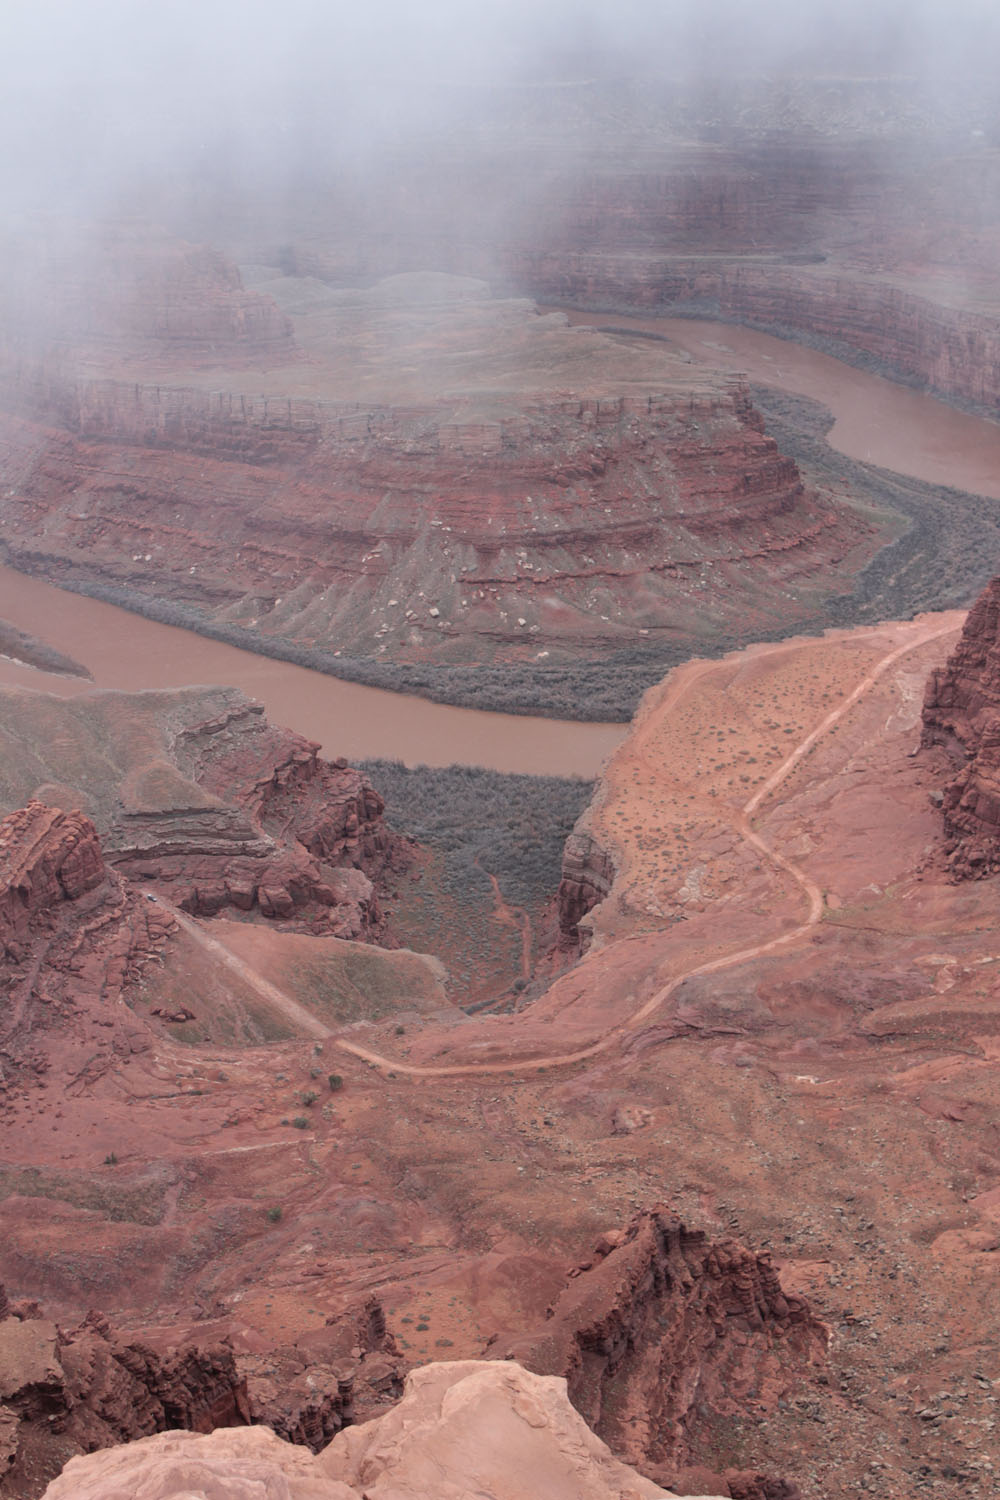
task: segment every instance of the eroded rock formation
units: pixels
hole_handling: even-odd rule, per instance
[[[691,1464],[709,1464],[718,1453],[714,1439],[721,1424],[747,1410],[770,1411],[810,1364],[824,1359],[827,1333],[801,1298],[785,1294],[770,1260],[732,1241],[710,1243],[703,1232],[689,1230],[662,1209],[639,1214],[624,1231],[604,1236],[591,1260],[579,1267],[542,1328],[509,1344],[505,1352],[540,1373],[565,1375],[572,1403],[617,1454],[666,1482]]]
[[[121,1333],[106,1317],[90,1311],[78,1326],[65,1331],[33,1301],[10,1302],[0,1283],[0,1494],[19,1497],[37,1494],[69,1454],[105,1449],[151,1434],[176,1430],[203,1433],[263,1423],[286,1442],[319,1453],[346,1425],[376,1417],[402,1396],[404,1364],[386,1327],[381,1305],[373,1297],[354,1314],[338,1319],[314,1341],[313,1360],[292,1349],[271,1351],[267,1356],[235,1356],[229,1340],[152,1342]]]
[[[995,579],[982,593],[971,610],[957,646],[945,665],[929,674],[923,710],[923,745],[942,745],[960,765],[943,789],[942,804],[950,867],[959,879],[986,875],[1000,867],[1000,579]]]
[[[584,940],[579,925],[583,917],[608,895],[614,880],[615,870],[611,856],[584,832],[574,831],[567,839],[563,855],[562,876],[557,894],[557,905],[560,947],[579,951]]]
[[[718,568],[709,604],[723,627],[737,630],[738,615],[720,587],[750,565],[775,579],[812,578],[865,534],[858,521],[805,494],[796,468],[765,434],[744,385],[691,378],[666,392],[529,401],[513,416],[457,402],[441,408],[340,405],[108,382],[66,393],[73,426],[57,423],[58,394],[48,394],[47,425],[4,417],[6,495],[1,506],[9,555],[20,564],[199,609],[213,619],[312,648],[392,653],[392,659],[454,661],[524,655],[546,644],[612,646],[637,628],[699,633],[692,597]],[[767,599],[753,590],[743,604],[768,616]]]
[[[268,723],[260,705],[232,689],[193,689],[161,694],[96,693],[68,702],[18,692],[7,693],[0,739],[4,768],[0,806],[19,803],[34,793],[54,805],[87,810],[98,827],[108,863],[135,882],[145,882],[191,913],[211,915],[225,908],[308,921],[337,936],[374,936],[382,921],[374,883],[390,863],[404,857],[404,842],[389,833],[382,821],[382,802],[365,778],[343,761],[325,762],[314,743]]]
[[[230,1427],[252,1421],[247,1393],[230,1347],[184,1348],[162,1357],[145,1343],[122,1339],[105,1319],[91,1313],[78,1327],[64,1332],[33,1304],[0,1307],[0,1484],[5,1494],[38,1493],[37,1476],[51,1470],[53,1455],[103,1448],[175,1427],[206,1433],[219,1426]]]
[[[280,1438],[318,1453],[345,1427],[377,1417],[402,1397],[407,1364],[386,1322],[384,1309],[377,1297],[369,1296],[361,1307],[339,1318],[330,1316],[322,1329],[304,1337],[298,1346],[269,1351],[266,1355],[242,1355],[236,1363],[245,1380],[254,1420],[270,1427]]]
[[[177,352],[172,367],[155,371],[134,355],[75,364],[66,356],[0,361],[0,512],[8,554],[19,566],[192,612],[216,629],[251,631],[259,642],[398,663],[525,661],[633,646],[636,630],[674,642],[779,625],[774,589],[785,588],[779,618],[808,613],[797,588],[823,589],[830,567],[858,565],[876,544],[870,526],[839,502],[805,491],[798,470],[765,432],[743,379],[699,372],[660,345],[569,327],[561,314],[540,315],[526,299],[496,298],[483,281],[411,272],[357,292],[272,273],[260,291],[288,308],[304,353],[263,375],[233,353],[210,378]]]
[[[488,1494],[498,1500],[523,1500],[543,1488],[548,1500],[659,1500],[666,1492],[620,1463],[583,1423],[566,1398],[565,1381],[535,1376],[511,1362],[470,1362],[433,1364],[410,1373],[403,1400],[386,1417],[345,1431],[316,1459],[284,1443],[267,1429],[217,1432],[206,1438],[184,1433],[166,1434],[105,1453],[74,1459],[45,1492],[46,1500],[122,1500],[148,1490],[164,1498],[197,1492],[210,1500],[246,1500],[261,1490],[297,1500],[413,1500],[433,1494],[439,1500],[464,1500],[469,1494]]]
[[[0,982],[6,1001],[0,1020],[0,1081],[5,1089],[22,1075],[41,1077],[50,1067],[45,1033],[51,1028],[71,1027],[81,1007],[100,1016],[93,1058],[116,1051],[126,1054],[143,1027],[115,1004],[127,979],[137,977],[156,955],[175,923],[165,911],[140,899],[121,876],[106,866],[94,824],[78,810],[66,813],[35,800],[0,822]]]

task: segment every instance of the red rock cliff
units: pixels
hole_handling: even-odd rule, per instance
[[[743,383],[697,376],[646,396],[533,399],[516,415],[483,416],[471,403],[421,408],[369,407],[107,381],[71,386],[38,372],[21,384],[18,404],[33,403],[34,421],[13,413],[0,418],[6,491],[0,505],[10,555],[57,578],[65,570],[109,586],[193,606],[232,623],[309,647],[384,654],[391,660],[467,661],[532,655],[551,641],[571,649],[631,642],[637,628],[696,638],[708,619],[721,629],[773,628],[798,606],[784,598],[777,613],[774,588],[817,579],[864,538],[858,520],[805,493],[797,470],[765,433]]]
[[[950,299],[946,283],[938,301],[925,284],[903,275],[867,275],[856,269],[827,266],[793,267],[775,261],[742,263],[738,259],[641,252],[547,250],[519,256],[518,281],[541,300],[583,307],[651,310],[669,317],[677,306],[810,339],[818,337],[866,357],[906,382],[995,411],[1000,407],[1000,303],[966,307]]]
[[[932,672],[927,686],[923,711],[923,744],[944,746],[958,767],[944,786],[942,803],[950,866],[959,878],[981,876],[1000,868],[1000,577],[984,590],[968,615],[959,643],[946,665]]]
[[[566,1376],[571,1400],[589,1424],[620,1457],[649,1471],[662,1483],[690,1464],[718,1463],[718,1451],[704,1451],[715,1424],[748,1408],[767,1410],[825,1354],[826,1333],[802,1299],[784,1294],[771,1261],[731,1241],[710,1244],[703,1233],[689,1230],[662,1210],[639,1214],[622,1234],[605,1237],[592,1261],[578,1269],[543,1328],[512,1343],[506,1353],[540,1373],[558,1373]]]

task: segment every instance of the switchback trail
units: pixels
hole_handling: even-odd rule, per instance
[[[764,801],[774,793],[811,750],[900,659],[932,641],[954,632],[957,625],[929,627],[882,658],[856,685],[854,689],[792,751],[733,817],[733,826],[764,858],[799,885],[807,902],[805,921],[767,941],[745,947],[684,970],[655,992],[637,1011],[592,1043],[572,1051],[500,1062],[429,1065],[409,1064],[335,1035],[303,1006],[267,980],[210,935],[199,924],[171,904],[156,896],[185,930],[307,1035],[331,1041],[338,1049],[366,1063],[398,1075],[419,1079],[483,1075],[513,1074],[572,1065],[606,1053],[626,1035],[642,1024],[689,979],[718,972],[791,946],[810,933],[823,917],[824,900],[821,888],[800,866],[773,848],[752,828],[750,819]],[[719,663],[706,661],[695,665],[669,693],[660,708],[676,702],[705,673],[719,668]],[[768,655],[797,649],[783,642],[768,649]]]
[[[741,808],[733,825],[756,850],[799,885],[809,904],[804,922],[766,942],[746,947],[687,969],[654,993],[636,1012],[594,1042],[571,1052],[494,1063],[423,1066],[407,1064],[339,1038],[336,1045],[367,1063],[415,1078],[427,1078],[485,1074],[508,1074],[571,1065],[605,1053],[646,1020],[689,979],[730,968],[790,946],[809,934],[822,918],[825,904],[821,888],[802,868],[771,847],[750,825],[750,816],[778,788],[825,733],[829,732],[876,682],[903,657],[934,640],[955,632],[957,625],[927,627],[915,637],[886,655],[865,675],[848,696],[805,737]],[[673,702],[706,672],[718,668],[718,662],[699,663],[666,701]],[[767,654],[796,648],[779,642]]]

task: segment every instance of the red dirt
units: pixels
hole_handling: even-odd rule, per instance
[[[926,799],[936,771],[914,755],[924,679],[962,623],[959,615],[768,647],[682,669],[649,696],[633,736],[614,759],[587,823],[588,835],[611,851],[618,872],[610,896],[585,919],[595,936],[587,955],[520,1016],[442,1021],[399,998],[382,1021],[328,1022],[332,1036],[259,1045],[186,1043],[154,1029],[147,1044],[81,1074],[55,1031],[48,1041],[47,1087],[8,1090],[3,1134],[20,1175],[10,1176],[2,1275],[64,1317],[86,1301],[181,1336],[231,1334],[238,1350],[263,1358],[275,1344],[298,1347],[377,1287],[407,1359],[478,1353],[490,1337],[515,1338],[542,1322],[572,1263],[636,1206],[663,1199],[693,1227],[774,1247],[783,1284],[834,1329],[829,1371],[796,1377],[762,1426],[753,1412],[699,1429],[696,1460],[709,1468],[789,1475],[812,1497],[866,1475],[889,1495],[911,1494],[919,1465],[962,1467],[971,1496],[989,1493],[988,1473],[969,1448],[987,1415],[1000,1339],[986,1272],[995,1225],[990,1106],[999,1061],[990,881],[956,888],[938,863],[938,815]],[[312,1007],[262,927],[234,949],[251,971]],[[184,949],[205,998],[245,983],[210,945]],[[803,922],[804,882],[823,896],[821,920]],[[166,977],[180,952],[178,934],[164,954]]]

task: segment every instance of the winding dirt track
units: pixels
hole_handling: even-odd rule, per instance
[[[327,1039],[332,1032],[309,1011],[285,992],[271,983],[216,939],[210,936],[200,924],[165,899],[151,892],[143,892],[147,897],[154,900],[168,911],[178,924],[204,949],[235,973],[263,999],[278,1011],[296,1028],[318,1039]]]
[[[594,1042],[574,1051],[501,1062],[425,1066],[408,1064],[339,1037],[287,994],[278,989],[211,937],[192,918],[168,907],[183,927],[306,1034],[332,1040],[337,1048],[375,1067],[417,1079],[493,1074],[514,1074],[575,1064],[607,1052],[625,1035],[640,1026],[689,979],[733,967],[790,946],[808,935],[823,917],[824,899],[821,888],[802,868],[771,847],[751,826],[750,819],[827,732],[828,733],[897,661],[930,642],[956,631],[956,624],[928,627],[881,659],[857,684],[851,693],[802,740],[736,814],[733,826],[760,854],[799,885],[809,905],[803,923],[765,942],[748,946],[687,969],[656,991],[641,1007]],[[698,680],[721,664],[707,661],[691,668],[658,707],[661,713],[678,700]],[[786,652],[795,647],[777,643],[767,654]]]

